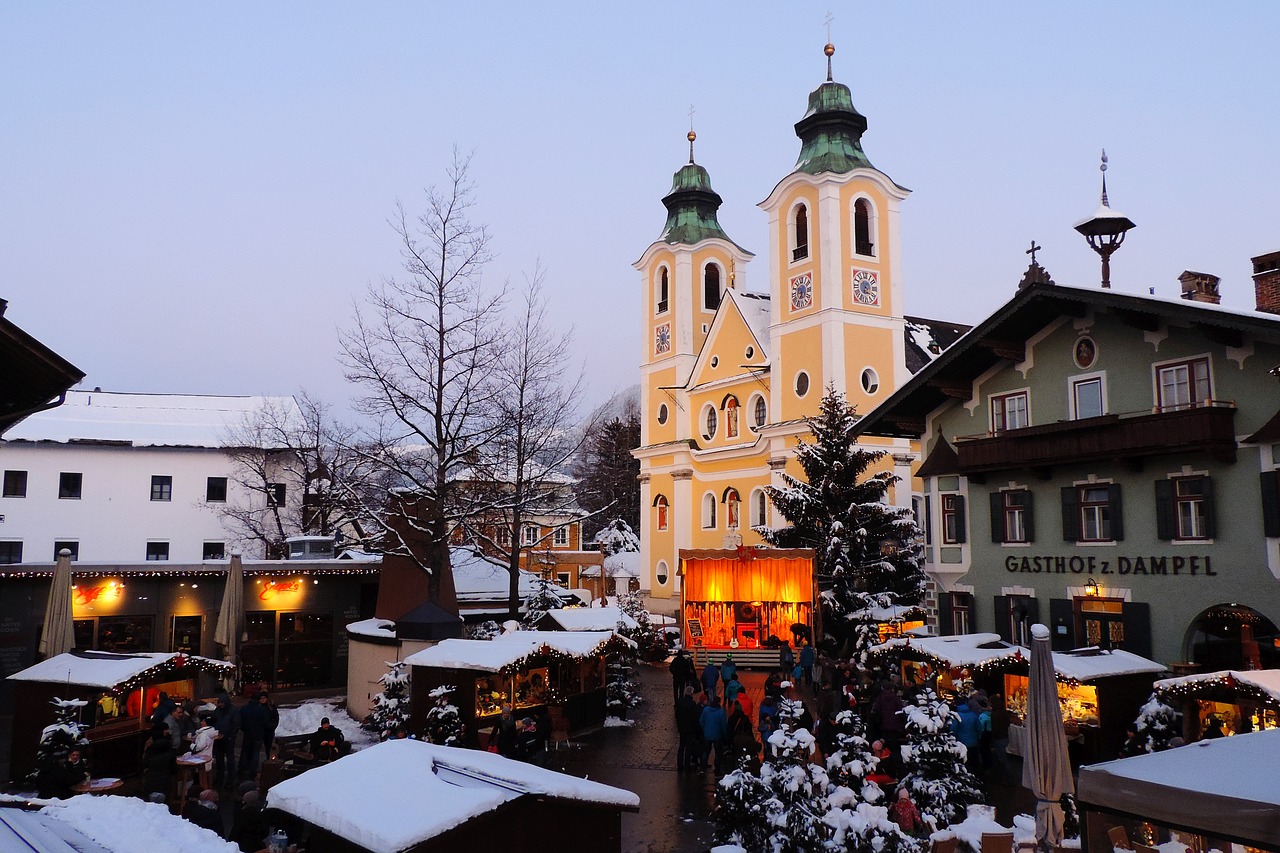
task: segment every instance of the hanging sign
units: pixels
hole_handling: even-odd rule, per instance
[[[1092,556],[1018,556],[1010,555],[1005,558],[1005,569],[1011,573],[1084,574],[1095,575],[1203,576],[1213,577],[1218,575],[1209,555],[1169,556],[1116,556],[1113,560]]]

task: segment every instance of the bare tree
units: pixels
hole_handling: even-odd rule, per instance
[[[222,444],[235,463],[226,501],[219,511],[243,546],[256,544],[269,559],[286,557],[286,538],[299,535],[341,536],[349,541],[362,542],[369,526],[362,502],[356,498],[368,488],[368,469],[364,455],[353,445],[353,430],[333,420],[330,406],[303,391],[291,398],[267,398],[261,406],[224,431]]]
[[[631,454],[640,444],[641,429],[638,403],[632,400],[615,398],[601,410],[618,412],[615,416],[601,418],[587,428],[583,452],[575,467],[578,479],[577,493],[580,504],[594,513],[599,513],[597,520],[586,533],[596,534],[607,525],[606,520],[622,520],[632,530],[639,530],[641,513],[639,484],[640,462]]]
[[[427,189],[425,212],[412,218],[400,203],[391,224],[400,241],[404,274],[369,286],[363,306],[356,306],[354,326],[341,337],[346,378],[362,388],[356,405],[376,422],[366,448],[385,480],[413,499],[388,501],[378,518],[391,552],[408,556],[430,574],[429,593],[434,599],[439,593],[438,567],[449,565],[449,536],[469,510],[457,500],[454,476],[465,464],[470,464],[497,432],[499,421],[493,405],[500,352],[500,322],[505,293],[482,286],[482,270],[491,257],[487,228],[471,220],[475,191],[468,174],[470,159],[455,151],[444,186]],[[409,548],[402,531],[411,531],[426,542],[425,554]]]
[[[565,369],[572,333],[555,331],[550,324],[544,290],[545,273],[539,266],[527,280],[517,315],[510,320],[504,334],[506,349],[496,368],[501,384],[495,400],[501,429],[476,457],[469,496],[478,502],[466,523],[469,535],[505,558],[510,572],[509,618],[517,619],[521,601],[518,588],[521,554],[549,544],[555,528],[587,515],[578,508],[569,471],[572,460],[578,454],[585,432],[577,426],[577,402],[584,388],[580,369],[576,376]],[[543,528],[533,541],[526,541],[522,531],[533,524]]]

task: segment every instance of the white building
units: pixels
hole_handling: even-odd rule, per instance
[[[244,547],[247,558],[263,557],[258,546],[237,542],[219,510],[227,505],[246,506],[267,501],[236,483],[236,463],[223,446],[232,433],[266,405],[285,412],[298,412],[293,398],[118,393],[95,391],[69,391],[64,405],[31,416],[7,432],[0,446],[0,563],[48,562],[63,548],[71,549],[74,558],[93,562],[165,560],[187,563],[224,559],[233,547]],[[273,498],[284,503],[299,499],[281,484]]]

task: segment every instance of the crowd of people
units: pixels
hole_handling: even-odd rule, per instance
[[[545,765],[553,725],[549,710],[546,706],[542,706],[535,717],[525,717],[518,720],[514,717],[512,705],[503,705],[499,719],[490,732],[487,743],[487,750],[509,758]]]

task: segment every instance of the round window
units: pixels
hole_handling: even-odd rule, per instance
[[[745,351],[745,358],[750,359],[754,357],[755,352],[753,346],[748,346]]]
[[[704,437],[709,440],[715,437],[718,423],[717,416],[717,410],[712,406],[708,406],[705,411],[705,426]]]
[[[669,413],[668,406],[664,403],[659,406],[657,414],[657,420],[659,424],[664,424],[668,421]]]
[[[795,383],[795,392],[798,397],[803,397],[809,392],[810,382],[807,372],[802,371],[796,376]]]
[[[753,407],[753,425],[757,428],[761,427],[767,422],[767,405],[763,396],[759,394],[755,399]]]
[[[710,360],[710,367],[715,368],[718,366],[718,356],[713,355]]]
[[[874,394],[879,388],[879,380],[878,375],[873,368],[868,367],[863,370],[861,376],[861,384],[864,391],[868,394]]]
[[[666,585],[669,579],[668,564],[664,561],[660,561],[656,567],[656,580],[661,585]]]

